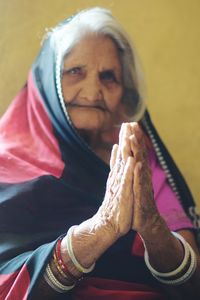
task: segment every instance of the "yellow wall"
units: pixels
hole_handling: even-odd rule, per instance
[[[59,21],[80,9],[92,6],[104,6],[111,9],[116,17],[121,21],[135,42],[142,61],[147,81],[148,93],[147,99],[149,108],[157,128],[174,157],[189,184],[198,205],[200,207],[200,91],[199,85],[200,77],[200,0],[194,0],[101,0],[97,1],[87,0],[36,0],[32,1],[22,0],[0,0],[0,72],[1,76],[0,85],[1,94],[0,103],[0,113],[3,113],[11,100],[24,83],[29,68],[40,46],[40,41],[46,28],[53,26]]]

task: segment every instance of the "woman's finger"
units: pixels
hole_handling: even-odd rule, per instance
[[[133,175],[134,165],[134,158],[130,157],[129,157],[125,164],[123,161],[119,161],[113,162],[113,166],[108,179],[107,184],[107,188],[109,192],[111,192],[112,195],[116,195],[121,188],[121,193],[123,189],[121,187],[124,183],[125,178],[126,180],[126,184],[131,177],[131,181],[132,179]],[[131,182],[131,183],[129,182],[130,187],[132,188],[132,180]],[[118,146],[118,150],[119,152],[119,148]]]
[[[120,131],[119,140],[119,145],[121,152],[121,158],[125,164],[126,160],[127,161],[128,156],[131,156],[131,149],[129,137],[131,135],[131,131],[130,124],[128,123],[123,123]]]
[[[115,191],[116,189],[116,183],[117,179],[119,176],[119,172],[120,174],[122,165],[121,163],[121,152],[119,146],[120,145],[115,144],[112,149],[110,161],[110,166],[111,172],[110,170],[109,176],[107,182],[107,190],[112,192],[111,193],[113,194],[113,188],[115,185]]]
[[[131,122],[130,125],[131,130],[131,134],[135,134],[139,142],[140,142],[140,138],[142,137],[143,133],[138,123],[136,122]]]
[[[112,149],[110,161],[110,169],[112,170],[116,162],[118,149],[120,147],[116,144],[114,144]]]
[[[134,195],[134,199],[135,201],[139,201],[142,191],[142,177],[141,179],[142,175],[141,173],[142,171],[142,164],[141,162],[137,162],[135,166],[134,173],[134,181],[133,185]]]
[[[137,134],[135,128],[135,133],[132,132],[132,134],[129,138],[131,147],[131,152],[132,150],[133,155],[136,159],[138,161],[142,161],[142,162],[147,160],[148,155],[147,154],[147,148],[145,142],[144,137],[141,131],[140,134],[139,139],[138,136],[138,132]],[[136,127],[137,126],[133,127],[136,128]]]
[[[140,150],[140,146],[141,147],[138,142],[136,137],[135,134],[132,134],[129,138],[130,142],[130,146],[132,155],[133,157],[138,158],[138,154]]]
[[[125,199],[130,198],[133,192],[133,173],[134,167],[133,169],[134,163],[134,158],[129,156],[124,167],[123,173],[120,179],[120,186],[119,193],[120,193],[122,197],[121,196],[122,201]]]

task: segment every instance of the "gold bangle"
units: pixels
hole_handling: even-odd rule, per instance
[[[53,255],[53,261],[60,275],[65,278],[65,279],[69,281],[70,285],[72,283],[74,283],[79,279],[77,278],[70,273],[71,272],[66,273],[62,270],[57,260],[55,253]]]

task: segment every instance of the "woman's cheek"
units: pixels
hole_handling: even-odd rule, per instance
[[[63,85],[62,83],[62,92],[65,103],[67,104],[71,103],[73,99],[74,99],[76,94],[77,94],[76,89],[69,86]]]
[[[116,90],[111,92],[110,99],[111,111],[114,112],[117,110],[120,105],[122,99],[123,91],[122,87],[120,87]]]

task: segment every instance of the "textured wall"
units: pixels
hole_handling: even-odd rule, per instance
[[[0,113],[2,114],[14,96],[24,83],[31,64],[40,46],[40,41],[46,29],[55,25],[59,21],[80,9],[92,6],[104,6],[111,9],[116,17],[121,21],[135,42],[143,65],[147,81],[147,102],[154,121],[160,133],[187,180],[200,208],[200,153],[199,149],[200,143],[200,90],[199,86],[200,74],[200,60],[199,56],[200,50],[200,0],[123,0],[109,1],[76,0],[72,1],[62,0],[36,0],[32,1],[22,0],[0,0],[0,51],[1,55],[0,64],[0,72],[1,76],[0,85],[1,94],[0,103]]]

